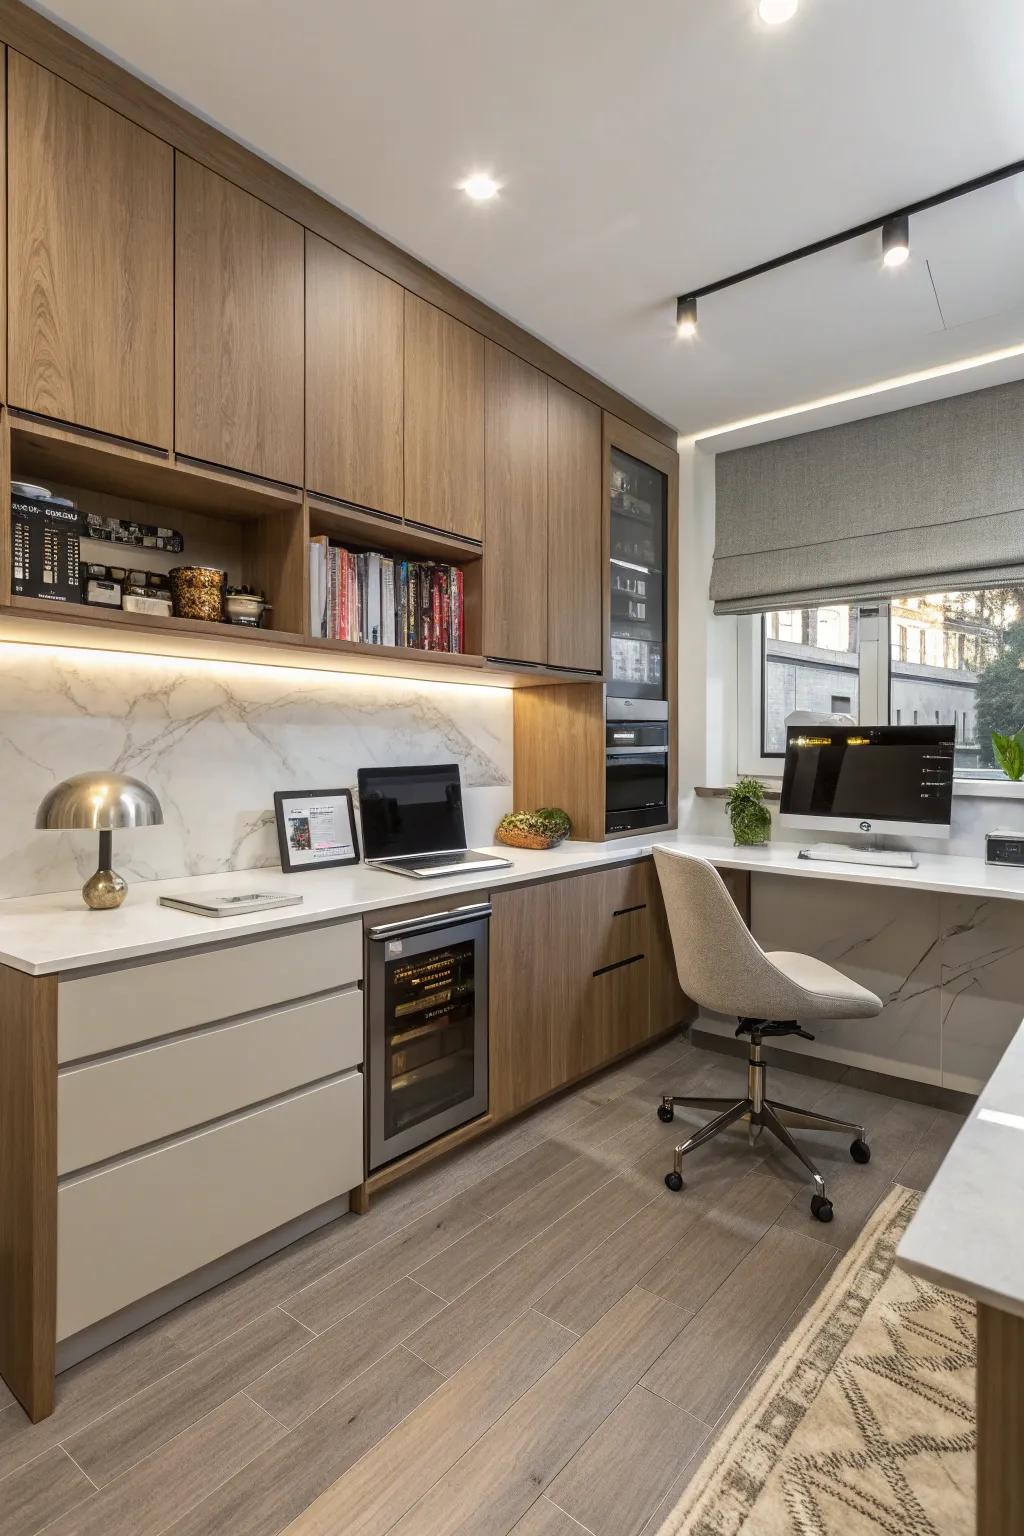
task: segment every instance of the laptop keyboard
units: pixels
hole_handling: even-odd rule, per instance
[[[427,854],[402,858],[401,863],[406,867],[439,867],[464,863],[470,856],[468,851],[444,854]]]

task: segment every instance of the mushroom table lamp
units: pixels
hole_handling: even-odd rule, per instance
[[[127,882],[112,869],[112,833],[114,829],[162,824],[162,809],[158,798],[147,785],[131,777],[115,773],[87,772],[70,777],[52,788],[40,804],[36,818],[36,827],[42,829],[85,829],[99,831],[99,866],[82,888],[83,899],[92,910],[118,908],[125,899]]]

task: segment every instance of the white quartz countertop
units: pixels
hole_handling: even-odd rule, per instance
[[[897,1260],[903,1267],[939,1285],[964,1293],[982,1302],[1024,1317],[1024,1225],[1019,1218],[1024,1188],[1024,1024],[1015,1035],[929,1187],[897,1250]]]
[[[267,933],[439,897],[459,898],[472,892],[610,865],[647,854],[658,845],[698,854],[723,867],[807,878],[1024,901],[1024,869],[989,868],[981,858],[921,853],[917,869],[800,861],[797,844],[776,843],[764,848],[737,848],[726,838],[672,834],[649,835],[603,843],[568,842],[546,853],[494,847],[491,851],[511,859],[511,868],[422,881],[357,866],[287,875],[275,868],[131,884],[125,905],[117,911],[93,912],[85,908],[79,891],[0,900],[0,963],[37,975],[114,963],[260,933]],[[161,895],[190,896],[213,892],[232,894],[251,891],[300,894],[303,904],[240,917],[211,919],[158,905]]]

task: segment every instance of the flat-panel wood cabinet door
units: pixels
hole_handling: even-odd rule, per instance
[[[484,537],[484,441],[485,383],[484,340],[478,333],[407,291],[405,295],[405,515],[408,520],[478,541]]]
[[[571,878],[493,892],[490,931],[489,982],[490,1109],[499,1118],[516,1112],[558,1086],[562,1080],[562,1055],[556,1039],[577,1032],[585,996],[579,962],[582,878]]]
[[[549,665],[601,673],[603,662],[603,626],[602,622],[603,566],[602,419],[599,407],[550,378],[548,382],[548,529],[547,660]]]
[[[176,156],[175,253],[175,447],[181,454],[290,485],[302,485],[304,448],[304,231],[299,224],[180,153]]]
[[[17,407],[131,440],[169,449],[172,435],[174,153],[168,145],[11,49],[8,60],[8,111],[9,401]]]
[[[544,664],[547,660],[548,448],[548,378],[537,369],[490,341],[486,343],[486,474],[483,647],[487,656]]]
[[[398,517],[403,513],[404,290],[396,283],[311,232],[306,231],[306,486],[313,491]]]

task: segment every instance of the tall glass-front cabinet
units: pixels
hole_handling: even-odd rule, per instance
[[[602,425],[604,588],[602,596],[603,668],[601,680],[516,690],[514,806],[523,811],[543,805],[560,805],[572,817],[575,838],[595,840],[674,828],[678,810],[677,765],[678,454],[667,430],[661,440],[605,412]]]

